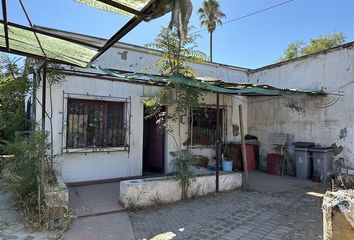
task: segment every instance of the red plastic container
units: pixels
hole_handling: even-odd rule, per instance
[[[267,155],[267,173],[274,175],[280,175],[281,163],[281,155],[279,154],[274,154],[272,153]]]
[[[252,145],[246,145],[247,164],[247,170],[250,171],[256,171],[257,166],[256,165],[255,155],[254,150],[254,146]]]

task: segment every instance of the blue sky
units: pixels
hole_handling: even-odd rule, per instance
[[[274,63],[283,53],[288,44],[297,40],[305,40],[325,34],[337,32],[343,32],[347,42],[354,40],[354,0],[295,0],[279,7],[218,27],[214,35],[214,61],[221,63],[250,68],[255,68]],[[23,0],[34,24],[105,38],[111,37],[130,18],[94,9],[78,3],[72,0]],[[227,16],[226,21],[287,1],[285,0],[220,0],[221,8]],[[168,25],[170,18],[170,13],[162,18],[146,23],[141,24],[121,40],[125,42],[138,45],[143,45],[153,41],[163,25]],[[22,24],[28,24],[17,0],[9,0],[8,5],[8,17],[9,21]],[[203,31],[198,41],[199,49],[205,53],[209,53],[209,36],[207,31]],[[196,11],[200,7],[202,0],[193,0],[194,10],[190,24],[198,30],[200,26]]]

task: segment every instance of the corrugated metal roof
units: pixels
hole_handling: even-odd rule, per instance
[[[219,93],[225,94],[229,94],[245,96],[273,96],[296,95],[308,96],[315,95],[326,95],[327,93],[321,89],[286,89],[278,88],[268,85],[258,85],[246,83],[242,83],[226,82],[216,79],[210,78],[201,78],[193,79],[185,77],[175,76],[160,76],[151,74],[143,73],[129,73],[116,70],[108,69],[98,65],[90,65],[93,67],[100,70],[109,76],[121,79],[125,79],[128,81],[134,79],[141,80],[145,80],[147,84],[152,84],[160,83],[165,84],[170,83],[186,85],[199,88],[203,90]]]

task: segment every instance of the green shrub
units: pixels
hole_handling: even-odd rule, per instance
[[[15,195],[18,203],[23,203],[29,208],[36,208],[38,192],[39,168],[41,133],[39,132],[35,132],[28,137],[22,137],[17,139],[13,142],[6,143],[6,151],[13,156],[8,159],[1,173],[0,181],[4,187]]]
[[[186,199],[188,196],[188,189],[190,186],[192,181],[196,181],[195,176],[195,175],[191,170],[191,166],[195,165],[197,162],[196,158],[191,154],[189,150],[183,150],[181,156],[176,158],[171,161],[171,164],[177,171],[175,178],[179,183],[181,187],[181,195],[182,199]]]

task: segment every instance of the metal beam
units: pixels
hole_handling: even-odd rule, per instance
[[[141,23],[143,19],[139,17],[133,17],[130,21],[123,26],[117,33],[113,35],[99,51],[94,57],[93,56],[92,62],[95,60],[110,48],[115,44],[134,28],[139,24]]]
[[[72,63],[67,62],[58,60],[51,58],[47,58],[43,56],[33,54],[21,51],[15,50],[10,48],[9,50],[5,47],[0,47],[0,52],[3,52],[15,54],[27,57],[30,57],[42,60],[48,60],[48,61],[53,63],[64,64],[68,65],[82,67],[77,65],[76,65]]]
[[[47,31],[36,28],[32,28],[14,23],[10,22],[7,22],[7,25],[10,26],[16,27],[20,29],[31,31],[36,33],[56,38],[74,43],[84,46],[96,49],[100,49],[102,47],[92,44],[82,41],[67,37]],[[2,20],[0,20],[0,24],[1,23],[5,25],[5,22]]]
[[[135,9],[129,7],[120,3],[110,0],[95,0],[101,2],[108,5],[122,10],[138,16],[141,15],[141,12]]]
[[[148,4],[140,11],[140,15],[132,18],[117,32],[112,36],[100,50],[93,58],[92,61],[96,60],[101,55],[110,48],[117,42],[121,39],[134,28],[144,20],[143,16],[144,16],[149,12],[150,8],[155,1],[156,0],[150,0]]]
[[[7,9],[6,0],[2,0],[2,4],[3,18],[4,30],[5,38],[6,48],[9,50],[10,49],[9,46],[8,27],[7,14]]]

